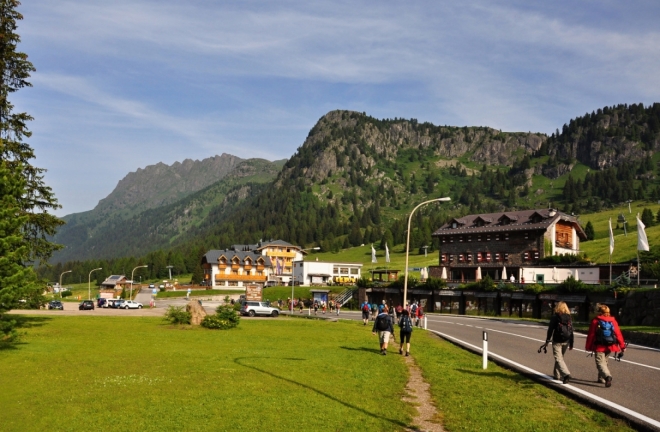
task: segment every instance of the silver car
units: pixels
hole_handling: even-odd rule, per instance
[[[245,301],[242,306],[240,311],[241,315],[246,315],[252,317],[256,315],[260,315],[276,317],[279,315],[279,309],[272,307],[271,308],[267,302],[251,301]]]

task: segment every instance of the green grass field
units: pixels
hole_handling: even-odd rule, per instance
[[[227,332],[171,326],[156,318],[126,317],[18,317],[26,333],[21,344],[0,350],[0,407],[0,423],[3,431],[56,430],[135,430],[156,431],[179,430],[332,430],[389,431],[402,430],[412,422],[413,408],[401,401],[408,374],[404,363],[393,347],[388,357],[378,355],[377,341],[368,328],[352,321],[330,322],[304,319],[242,320],[238,328]],[[413,336],[412,352],[429,383],[447,431],[472,430],[507,431],[550,430],[626,430],[621,424],[529,380],[491,364],[486,372],[480,369],[481,358],[430,336],[419,329]]]
[[[614,252],[612,258],[613,262],[624,262],[636,258],[637,250],[637,228],[636,217],[637,213],[641,214],[644,208],[649,208],[655,216],[660,208],[659,205],[641,201],[632,202],[630,214],[627,205],[611,210],[605,210],[597,213],[580,215],[580,222],[584,228],[590,220],[594,227],[595,240],[586,242],[580,242],[580,248],[593,262],[604,263],[609,262],[609,234],[608,221],[611,216],[615,243]],[[645,229],[651,247],[660,245],[660,224]],[[616,229],[618,215],[622,213],[626,219],[627,237],[624,233],[623,226],[619,224],[620,228]]]

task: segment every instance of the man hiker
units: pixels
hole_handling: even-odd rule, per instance
[[[404,342],[405,344],[405,356],[409,356],[410,348],[410,340],[413,329],[413,324],[408,311],[403,309],[398,324],[400,328],[400,345],[399,354],[403,354],[404,350]]]
[[[370,307],[369,303],[366,301],[361,305],[362,317],[364,325],[365,326],[367,325],[369,318],[370,311]]]
[[[390,316],[386,313],[384,305],[380,305],[379,312],[374,321],[374,325],[372,329],[373,335],[378,334],[380,345],[380,350],[382,355],[387,355],[387,348],[390,336],[394,333],[393,325]]]

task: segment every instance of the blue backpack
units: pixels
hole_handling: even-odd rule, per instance
[[[608,321],[600,320],[599,319],[596,331],[596,344],[601,345],[607,346],[615,344],[616,341],[614,335],[613,323]]]

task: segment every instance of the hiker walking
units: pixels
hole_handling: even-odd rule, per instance
[[[410,350],[410,340],[413,329],[413,324],[408,311],[403,309],[399,319],[398,325],[400,329],[400,339],[399,341],[400,345],[399,354],[403,354],[404,340],[406,345],[405,356],[409,356]]]
[[[553,375],[556,380],[562,380],[565,385],[572,378],[564,360],[564,356],[567,350],[572,350],[574,341],[573,327],[569,309],[566,303],[562,301],[556,305],[548,327],[545,347],[552,341],[552,348],[555,361]]]
[[[612,376],[608,368],[608,358],[611,352],[621,352],[625,351],[625,343],[617,322],[610,314],[610,308],[606,305],[598,305],[598,315],[592,320],[587,337],[585,348],[586,351],[590,351],[595,353],[595,360],[598,371],[598,382],[605,384],[605,387],[610,387],[612,383]]]
[[[341,307],[341,303],[339,301],[335,301],[334,305],[335,307],[336,315],[339,316],[340,311]]]
[[[370,310],[370,306],[369,304],[366,300],[361,306],[362,314],[362,319],[365,327],[367,325],[369,318]]]
[[[314,301],[313,307],[314,311],[314,313],[316,316],[319,308],[319,306],[318,301]]]
[[[393,325],[389,315],[387,314],[383,305],[379,305],[379,312],[374,322],[372,330],[373,335],[378,334],[379,338],[380,346],[380,350],[382,355],[387,355],[387,349],[390,336],[394,333]]]
[[[377,317],[378,306],[376,303],[372,303],[371,306],[371,319],[375,321],[376,315]]]

